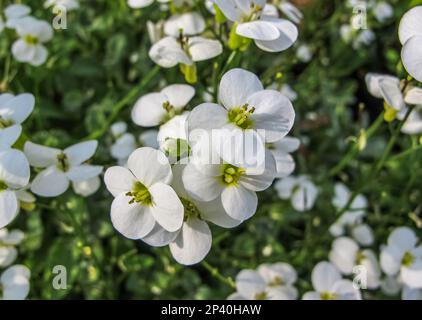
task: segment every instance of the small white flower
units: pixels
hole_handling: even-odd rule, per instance
[[[46,0],[44,4],[45,7],[47,8],[57,6],[65,8],[69,11],[78,9],[79,8],[79,4],[78,0]]]
[[[30,276],[30,270],[26,267],[22,265],[14,265],[3,272],[0,277],[0,288],[2,289],[0,292],[0,299],[5,300],[25,300],[29,292],[30,286],[29,280]]]
[[[110,150],[111,156],[116,159],[117,159],[119,164],[124,164],[128,158],[131,153],[135,150],[137,146],[136,143],[136,139],[133,134],[128,133],[124,133],[119,137],[111,147]]]
[[[30,63],[31,65],[38,66],[42,64],[47,60],[48,52],[43,44],[51,40],[53,36],[53,30],[49,23],[33,18],[27,18],[18,23],[16,30],[20,38],[20,39],[13,43],[12,50],[13,55],[17,61],[22,62]]]
[[[192,36],[197,35],[201,33],[205,30],[205,20],[201,15],[196,12],[188,12],[188,13],[172,15],[164,24],[164,32],[167,36],[171,36],[177,38],[182,34],[185,36]]]
[[[22,130],[21,124],[29,117],[33,110],[35,102],[35,97],[31,94],[26,93],[15,96],[8,94],[0,94],[0,146],[12,146],[16,142],[20,135]]]
[[[257,271],[251,270],[243,270],[236,276],[236,286],[237,292],[228,297],[229,300],[293,300],[297,299],[298,294],[294,284],[296,282],[297,276],[296,272],[291,265],[284,263],[278,263],[274,264],[264,264],[259,266]]]
[[[374,14],[377,20],[382,23],[386,21],[392,17],[394,13],[393,7],[388,3],[384,2],[380,2],[376,4],[373,9]]]
[[[84,197],[88,197],[92,195],[98,191],[101,185],[101,181],[99,177],[97,176],[96,176],[89,179],[81,181],[73,182],[72,185],[73,189],[75,193]]]
[[[395,276],[399,274],[402,282],[407,286],[411,288],[422,288],[422,246],[417,246],[418,239],[416,236],[414,231],[406,227],[398,227],[389,235],[387,246],[382,249],[380,260],[383,271],[390,276]]]
[[[333,264],[324,261],[317,264],[312,271],[312,284],[315,291],[305,293],[302,300],[361,300],[361,296],[360,291],[354,288],[352,281],[343,279],[338,269]]]
[[[175,84],[166,87],[158,93],[152,93],[142,96],[135,104],[132,111],[132,119],[135,124],[144,127],[151,127],[161,125],[183,111],[183,110],[195,95],[195,90],[192,86],[181,84]]]
[[[293,126],[295,114],[291,101],[276,90],[264,90],[263,85],[256,75],[243,69],[233,69],[223,75],[219,89],[219,98],[221,105],[205,103],[198,106],[191,111],[188,121],[189,129],[189,139],[193,139],[192,135],[203,130],[209,131],[213,136],[211,142],[215,150],[225,162],[241,167],[256,167],[263,164],[263,157],[265,153],[265,143],[272,143],[278,141],[287,135]]]
[[[163,153],[148,147],[136,149],[131,155],[128,160],[128,168],[118,167],[113,167],[108,169],[105,174],[104,180],[108,190],[112,193],[115,198],[112,204],[111,211],[111,219],[115,228],[126,237],[132,239],[141,239],[149,234],[157,223],[166,230],[170,232],[178,231],[182,227],[184,214],[183,206],[176,193],[173,188],[168,185],[172,179],[172,174],[171,167],[167,159]]]
[[[36,176],[31,185],[31,191],[35,194],[44,197],[55,197],[61,195],[68,189],[70,182],[75,183],[79,183],[98,176],[103,170],[102,166],[89,165],[84,163],[94,155],[97,148],[98,142],[94,140],[76,144],[63,150],[47,147],[30,142],[26,142],[24,146],[24,151],[32,167],[45,169]]]
[[[186,66],[191,67],[197,62],[211,59],[221,54],[223,51],[222,45],[219,41],[205,38],[199,36],[178,38],[178,39],[168,36],[153,44],[149,52],[150,58],[157,64],[164,68],[171,68],[179,64]]]
[[[231,43],[229,43],[233,48],[242,47],[242,38],[253,39],[258,47],[264,51],[273,52],[280,52],[285,50],[292,46],[297,39],[298,35],[298,31],[295,25],[290,21],[272,16],[265,15],[264,8],[266,5],[266,0],[247,0],[243,1],[231,0],[215,0],[215,2],[223,13],[230,21],[234,22],[233,31],[240,39],[235,39],[232,35]]]
[[[0,229],[11,223],[17,215],[19,211],[19,203],[17,195],[18,190],[25,187],[29,182],[30,174],[30,170],[28,161],[24,154],[21,151],[13,149],[0,149]]]
[[[375,289],[379,287],[380,283],[381,271],[376,257],[373,251],[368,249],[361,250],[355,241],[346,237],[341,237],[333,240],[332,248],[329,254],[329,259],[343,274],[348,275],[353,274],[355,266],[361,266],[365,268],[366,282],[367,288],[371,289]]]
[[[6,20],[6,27],[12,29],[16,28],[17,25],[25,18],[31,13],[31,8],[25,5],[21,4],[12,4],[8,6],[7,6],[4,12]]]
[[[18,253],[15,247],[21,243],[24,238],[24,233],[19,230],[13,230],[9,232],[7,229],[0,229],[0,267],[6,267],[10,265],[14,262],[16,258]]]
[[[299,46],[296,53],[297,58],[301,61],[305,63],[306,63],[312,60],[313,54],[309,46],[304,44],[303,44]]]
[[[421,66],[422,62],[422,6],[416,6],[408,11],[401,19],[399,29],[399,35],[400,41],[403,46],[401,56],[403,64],[409,74],[421,83],[422,81],[422,70]]]
[[[301,212],[309,210],[313,208],[319,192],[318,189],[310,179],[306,176],[301,175],[297,177],[290,176],[280,180],[275,184],[275,188],[278,194],[281,199],[291,199],[291,203],[294,209]]]

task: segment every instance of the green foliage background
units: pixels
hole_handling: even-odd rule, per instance
[[[290,84],[297,92],[299,97],[295,104],[297,119],[292,135],[301,138],[303,145],[296,157],[297,165],[296,173],[309,175],[321,190],[315,209],[307,213],[295,212],[288,201],[280,201],[273,189],[261,194],[258,212],[252,219],[233,231],[213,228],[213,247],[204,264],[188,267],[178,265],[172,258],[167,248],[153,249],[139,241],[126,240],[111,227],[109,212],[112,197],[103,187],[93,196],[86,199],[75,196],[71,190],[53,201],[38,198],[36,208],[30,212],[22,212],[11,227],[23,229],[28,236],[19,249],[19,261],[32,269],[30,299],[225,299],[234,289],[219,279],[216,271],[226,277],[233,277],[243,268],[255,268],[263,262],[289,262],[299,271],[298,287],[301,293],[311,289],[310,274],[315,263],[326,259],[333,240],[327,230],[339,215],[331,204],[335,181],[344,181],[352,190],[364,193],[370,202],[367,221],[374,228],[376,237],[375,250],[385,241],[390,231],[396,226],[408,225],[422,235],[421,142],[418,137],[400,135],[381,169],[374,175],[374,165],[378,162],[399,122],[385,123],[372,135],[365,131],[383,111],[382,101],[369,97],[363,77],[370,71],[407,76],[400,62],[400,45],[397,34],[398,23],[403,13],[411,6],[422,4],[422,1],[391,0],[396,14],[389,23],[381,25],[369,15],[369,24],[378,37],[374,43],[357,51],[340,39],[339,28],[342,23],[348,23],[351,13],[341,0],[316,0],[302,8],[305,16],[300,27],[300,40],[311,46],[314,56],[310,63],[301,63],[296,57],[294,48],[279,54],[264,53],[252,45],[248,51],[233,57],[228,49],[212,63],[199,63],[197,93],[191,107],[201,103],[203,93],[218,82],[221,69],[239,66],[257,73],[267,86],[274,82]],[[24,138],[17,145],[22,146],[25,139],[50,146],[64,147],[88,138],[97,138],[102,142],[93,162],[107,166],[115,164],[108,151],[111,141],[109,126],[115,120],[123,119],[129,123],[131,106],[139,95],[158,89],[163,80],[169,83],[183,83],[184,79],[177,68],[166,70],[157,68],[147,56],[150,45],[145,26],[147,20],[156,21],[167,16],[155,6],[135,11],[128,7],[125,0],[81,1],[81,9],[68,13],[68,30],[57,30],[52,42],[47,44],[50,54],[47,64],[37,68],[18,63],[11,58],[10,47],[14,36],[11,32],[0,34],[0,75],[7,75],[1,86],[2,90],[16,93],[31,92],[37,99],[35,111],[25,126]],[[68,289],[57,291],[52,288],[52,270],[54,265],[65,265],[68,271]],[[51,11],[43,8],[39,0],[20,1],[31,6],[35,17],[50,21],[54,18]],[[351,161],[339,171],[335,169],[349,151],[353,149]],[[383,298],[382,293],[365,291],[364,298]],[[198,9],[212,21],[201,1],[197,1]],[[131,124],[131,132],[140,133],[140,129]],[[10,1],[0,1],[0,8],[4,8]],[[366,149],[358,149],[365,141]]]

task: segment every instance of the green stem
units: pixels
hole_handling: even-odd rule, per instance
[[[232,278],[223,276],[219,271],[218,269],[211,266],[208,262],[204,261],[203,260],[202,264],[206,270],[207,269],[210,272],[212,276],[221,282],[229,286],[233,289],[236,289],[236,285]]]
[[[124,107],[133,102],[133,101],[158,73],[160,69],[160,66],[156,66],[144,77],[139,86],[135,87],[131,90],[128,93],[124,98],[117,103],[112,112],[106,121],[105,125],[100,129],[95,131],[88,136],[87,136],[85,140],[97,139],[101,138],[105,134],[106,134],[110,127],[117,118]]]

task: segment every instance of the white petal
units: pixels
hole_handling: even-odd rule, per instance
[[[276,150],[271,150],[272,155],[273,155],[276,162],[277,172],[277,178],[283,178],[288,176],[292,173],[294,172],[296,165],[294,160],[292,156],[286,153]]]
[[[66,172],[67,177],[73,182],[82,182],[92,178],[96,177],[101,174],[103,170],[103,166],[95,166],[91,165],[83,164],[84,165],[72,166],[68,172]]]
[[[369,225],[365,224],[361,224],[352,229],[352,234],[353,236],[361,245],[368,246],[372,245],[374,241],[374,237],[373,232]]]
[[[279,33],[279,37],[273,40],[268,41],[262,40],[255,40],[256,45],[261,49],[268,52],[280,52],[285,50],[291,47],[296,41],[298,37],[298,29],[294,24],[289,21],[284,19],[266,18],[265,20],[271,21],[272,24],[278,29]]]
[[[340,273],[334,265],[328,262],[319,262],[314,268],[312,272],[312,283],[314,288],[320,293],[325,292],[331,292],[332,286],[338,281],[342,279]]]
[[[24,152],[30,164],[35,167],[45,168],[56,164],[57,160],[57,156],[63,152],[59,149],[47,147],[27,141],[24,146]]]
[[[15,41],[12,46],[12,53],[15,59],[20,62],[30,62],[33,58],[35,55],[36,51],[36,47],[28,45],[24,40],[18,39],[20,40]]]
[[[6,227],[6,226],[12,222],[17,215],[19,211],[19,205],[18,201],[14,192],[5,190],[7,191],[0,191],[0,228]]]
[[[8,247],[0,247],[0,267],[6,267],[12,264],[16,259],[18,253],[16,249],[14,247],[10,246]]]
[[[404,252],[397,247],[395,246],[388,246],[381,251],[380,259],[380,263],[383,270],[386,274],[392,276],[396,275],[399,271],[400,270],[401,260],[403,256]]]
[[[152,93],[141,97],[135,104],[132,111],[131,116],[134,123],[140,126],[145,127],[153,127],[158,125],[162,123],[165,119],[167,113],[163,106],[165,102],[169,100],[165,94],[161,93]]]
[[[0,151],[0,181],[5,182],[9,187],[14,188],[21,188],[26,186],[29,182],[30,174],[30,170],[28,161],[24,153],[18,150],[12,149],[4,151]]]
[[[251,106],[255,108],[255,112],[250,117],[254,124],[254,128],[263,130],[263,134],[265,134],[265,141],[270,143],[277,141],[286,136],[293,126],[295,118],[295,112],[289,99],[281,94],[280,92],[271,90],[264,90],[254,94],[248,98],[247,103]]]
[[[236,277],[236,286],[237,290],[241,295],[246,297],[249,299],[255,299],[256,295],[264,293],[266,288],[266,284],[263,278],[259,274],[258,272],[251,270],[242,270]]]
[[[165,95],[170,103],[175,109],[180,110],[184,108],[191,100],[195,94],[195,88],[189,85],[179,84],[174,84],[169,86],[168,86],[160,92]],[[161,103],[161,108],[163,108]]]
[[[299,188],[294,192],[291,201],[293,206],[296,210],[301,212],[306,211],[312,209],[314,205],[318,195],[318,190],[316,186],[311,182],[306,182],[301,184],[300,184]]]
[[[418,240],[414,231],[411,229],[407,227],[399,227],[394,230],[390,235],[388,239],[388,244],[390,245],[394,245],[398,247],[402,250],[405,251],[409,251],[414,248]]]
[[[151,212],[157,223],[161,225],[165,229],[170,232],[174,232],[178,230],[182,227],[184,215],[184,208],[182,204],[175,191],[171,187],[166,184],[162,183],[157,183],[148,188],[152,198],[153,204],[151,208]]]
[[[391,79],[386,78],[379,80],[380,89],[383,96],[383,97],[388,104],[388,105],[392,107],[396,110],[399,111],[405,108],[405,104],[403,95],[399,86],[397,86],[396,81],[395,81]]]
[[[379,82],[380,80],[387,79],[398,87],[400,86],[400,80],[396,77],[395,77],[388,75],[373,73],[369,73],[365,76],[365,80],[367,88],[371,95],[377,98],[383,98],[383,94],[382,94]]]
[[[303,295],[302,300],[321,300],[321,298],[320,293],[314,291],[312,292],[307,292]]]
[[[360,291],[354,288],[354,285],[352,281],[348,280],[340,280],[335,283],[333,287],[331,292],[335,293],[338,297],[337,296],[337,300],[361,300],[361,296]]]
[[[263,191],[269,188],[272,184],[276,176],[277,171],[276,167],[276,163],[270,152],[267,151],[265,157],[265,162],[264,167],[251,168],[247,168],[245,175],[241,176],[239,180],[240,184],[249,190],[258,192],[259,191]]]
[[[110,193],[115,197],[120,196],[118,195],[124,194],[132,190],[136,181],[134,176],[128,169],[121,167],[115,166],[110,168],[105,172],[104,181],[106,186]]]
[[[119,137],[117,141],[111,146],[110,152],[113,158],[118,159],[127,159],[132,152],[136,149],[136,140],[134,136],[132,134],[128,133],[124,133],[123,135]]]
[[[418,35],[420,36],[415,36],[409,39],[405,44],[402,50],[401,55],[403,64],[409,74],[414,78],[420,82],[422,82],[422,36]]]
[[[222,193],[221,198],[222,204],[225,210],[229,216],[236,220],[242,221],[247,220],[252,217],[255,213],[257,208],[258,202],[257,196],[255,192],[248,190],[240,185],[238,186],[234,186],[226,187]]]
[[[17,141],[21,134],[22,129],[21,125],[13,125],[4,129],[0,129],[0,146],[11,146]]]
[[[146,147],[150,147],[156,149],[160,148],[159,147],[158,140],[158,133],[160,133],[156,130],[146,130],[148,131],[144,131],[139,137],[139,140],[142,146]]]
[[[196,199],[200,201],[211,201],[217,198],[221,193],[223,189],[223,184],[218,182],[218,177],[210,176],[203,174],[203,172],[193,164],[189,163],[184,170],[182,176],[183,183],[185,188],[189,195]]]
[[[155,1],[153,0],[128,0],[128,6],[135,9],[142,8],[146,7],[150,5]]]
[[[114,199],[111,208],[111,220],[114,228],[126,237],[133,240],[142,238],[149,234],[153,229],[155,224],[155,220],[152,215],[150,208],[151,207],[143,206],[138,203],[129,204],[131,198],[123,194],[121,194]]]
[[[405,97],[405,101],[407,104],[416,105],[422,105],[422,88],[419,88],[416,87],[412,88],[407,92]]]
[[[21,94],[9,100],[5,103],[1,104],[0,109],[0,114],[3,118],[13,120],[15,124],[20,124],[26,120],[32,112],[35,104],[35,99],[32,94],[24,93],[26,94]]]
[[[225,107],[229,109],[239,107],[241,107],[246,104],[248,97],[249,97],[256,92],[264,90],[262,84],[256,75],[248,71],[241,69],[233,69],[224,74],[220,83],[219,95],[219,99]]]
[[[193,61],[197,62],[206,60],[211,59],[219,55],[223,52],[223,48],[220,42],[216,40],[207,39],[202,37],[193,37],[189,39],[189,52],[191,56]]]
[[[287,177],[278,181],[275,185],[275,189],[277,190],[278,196],[282,199],[288,199],[291,197],[293,190],[297,184],[297,179],[293,177]]]
[[[237,4],[235,0],[216,0],[214,1],[222,12],[229,20],[234,21],[240,21],[242,17],[242,11]]]
[[[36,45],[34,49],[34,54],[32,58],[29,62],[30,64],[34,66],[39,66],[46,62],[48,56],[48,52],[46,48],[42,45]]]
[[[416,6],[405,13],[400,22],[399,29],[399,38],[402,45],[404,45],[412,36],[422,35],[422,6]]]
[[[53,166],[44,170],[37,175],[33,181],[31,185],[31,191],[35,194],[44,197],[56,197],[64,193],[68,189],[69,185],[69,180],[65,173]]]
[[[155,223],[153,230],[146,236],[141,239],[144,242],[151,246],[156,247],[163,247],[168,245],[175,240],[179,233],[179,231],[175,232],[169,232],[163,228],[157,223]]]
[[[156,183],[160,182],[168,184],[172,178],[172,173],[170,164],[166,156],[160,151],[148,147],[144,147],[136,150],[131,154],[128,160],[128,167],[130,171],[134,174],[138,181],[139,181],[147,187],[149,187]]]
[[[412,264],[411,266],[407,267],[402,267],[401,270],[401,277],[404,284],[411,288],[417,288],[422,289],[422,259],[421,259]]]
[[[286,153],[291,153],[298,150],[300,146],[300,140],[297,138],[290,137],[286,137],[278,141],[274,142],[273,143],[273,148],[277,150],[282,151]]]
[[[192,265],[201,262],[206,256],[211,249],[212,241],[212,234],[206,222],[195,218],[190,218],[184,223],[181,231],[175,241],[169,245],[171,253],[177,262],[184,265]]]
[[[169,36],[172,36],[176,38],[180,36],[180,31],[182,29],[183,35],[190,36],[196,35],[202,33],[205,29],[205,22],[203,17],[199,13],[195,12],[188,12],[180,15],[176,14],[171,16],[164,24],[164,33]]]
[[[170,68],[175,66],[180,63],[188,65],[192,65],[192,62],[188,56],[183,50],[177,40],[172,37],[165,37],[153,45],[150,50],[149,53],[150,58],[157,64],[165,68]]]
[[[220,106],[216,104],[210,103],[204,103],[194,108],[190,113],[188,119],[189,132],[196,130],[210,130],[220,128],[226,124],[228,120],[228,115],[226,110]]]
[[[403,288],[402,295],[402,300],[422,300],[422,290],[418,289],[413,289],[406,286]]]
[[[259,40],[269,41],[277,39],[280,35],[279,29],[271,23],[266,21],[258,20],[256,21],[246,22],[238,25],[236,29],[236,33],[241,36],[252,39]]]
[[[3,300],[22,300],[26,298],[29,292],[29,278],[30,270],[24,266],[16,265],[4,271],[0,279],[0,283],[3,287]]]
[[[349,274],[353,272],[353,268],[356,264],[356,259],[359,248],[355,241],[349,238],[345,237],[342,237],[335,239],[332,245],[332,249],[329,255],[331,262],[344,274]]]
[[[75,166],[80,164],[88,160],[94,155],[98,145],[98,141],[94,140],[83,142],[74,145],[65,149],[64,152],[66,155],[70,164]]]
[[[231,218],[226,212],[222,205],[221,200],[222,199],[218,198],[214,200],[209,202],[197,202],[196,204],[201,213],[201,218],[204,220],[209,221],[220,227],[225,228],[232,228],[236,227],[241,224],[242,221]]]
[[[75,193],[84,197],[87,197],[92,195],[98,191],[101,185],[101,182],[100,178],[96,176],[92,178],[78,182],[73,182],[72,186]]]

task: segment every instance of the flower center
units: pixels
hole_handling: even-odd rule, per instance
[[[0,192],[3,191],[7,190],[8,188],[7,184],[4,182],[0,180]]]
[[[182,203],[184,207],[184,221],[188,220],[190,218],[200,218],[200,212],[194,203],[184,198],[180,198]]]
[[[407,267],[411,266],[414,262],[415,261],[415,257],[409,252],[406,252],[403,257],[401,263],[403,266],[407,266]]]
[[[366,258],[364,254],[362,253],[364,252],[358,251],[356,255],[356,263],[357,265],[361,265],[362,264],[364,259]]]
[[[255,108],[253,107],[250,108],[248,104],[245,104],[245,105],[239,108],[234,108],[229,111],[228,115],[229,121],[230,123],[234,123],[236,125],[240,128],[245,130],[248,129],[252,128],[253,124],[253,122],[250,118],[251,115],[255,112]]]
[[[257,20],[260,18],[263,8],[263,7],[254,3],[251,3],[250,8],[250,12],[248,16],[244,17],[241,21],[242,22],[248,22]]]
[[[165,117],[164,122],[166,122],[173,118],[177,113],[174,107],[169,101],[165,101],[162,106],[163,108],[167,113]]]
[[[237,185],[239,180],[240,179],[243,174],[244,176],[245,171],[243,168],[239,168],[228,164],[223,167],[222,178],[223,183],[227,185]]]
[[[147,187],[140,182],[139,181],[134,183],[132,191],[126,193],[126,196],[131,197],[129,204],[138,203],[144,206],[151,206],[152,204],[152,198],[150,193]]]
[[[265,292],[261,292],[263,293],[257,293],[255,296],[255,300],[266,300],[267,298],[267,293]]]
[[[9,127],[15,124],[14,123],[12,120],[10,120],[4,119],[4,118],[0,116],[0,129],[8,128]]]
[[[272,280],[273,281],[269,283],[269,286],[272,287],[282,286],[284,283],[283,279],[279,276],[277,276]]]
[[[322,292],[320,295],[321,299],[324,300],[335,300],[337,299],[337,295],[334,293],[326,292]]]
[[[57,156],[57,168],[62,171],[65,172],[69,171],[70,165],[66,154],[62,153]]]
[[[36,37],[32,35],[27,35],[24,37],[24,41],[29,45],[34,45],[38,44],[39,40],[38,37]]]

